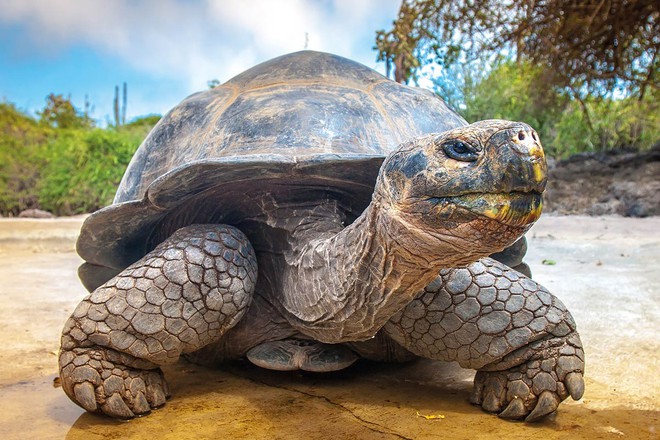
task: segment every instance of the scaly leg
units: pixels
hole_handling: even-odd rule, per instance
[[[144,257],[83,299],[65,325],[62,336],[59,363],[63,389],[72,400],[88,411],[101,412],[114,417],[129,418],[147,413],[152,409],[163,405],[168,394],[167,385],[159,366],[175,362],[181,354],[195,351],[218,339],[241,319],[250,302],[257,277],[256,257],[248,239],[238,229],[224,225],[194,225],[180,229]]]
[[[471,401],[489,412],[497,412],[503,418],[537,421],[555,410],[559,403],[570,395],[577,401],[583,394],[584,352],[573,318],[562,303],[539,284],[491,258],[485,258],[465,268],[443,270],[438,278],[426,288],[424,292],[388,322],[384,329],[393,339],[415,354],[427,358],[458,362],[463,368],[478,369]]]

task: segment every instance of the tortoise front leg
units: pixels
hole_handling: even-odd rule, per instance
[[[128,418],[147,413],[153,408],[163,405],[168,394],[167,385],[159,366],[175,362],[181,354],[195,351],[218,339],[243,316],[251,299],[257,276],[256,256],[248,240],[238,229],[223,225],[193,225],[179,230],[148,254],[82,300],[64,326],[59,357],[60,374],[64,391],[73,401],[89,411],[101,412],[114,417]]]
[[[497,412],[502,418],[537,420],[556,410],[559,403],[570,395],[577,400],[583,395],[584,356],[581,342],[572,317],[563,304],[539,284],[491,258],[485,258],[465,268],[443,270],[438,278],[426,288],[424,292],[394,317],[384,328],[391,337],[415,354],[427,358],[458,362],[463,368],[478,369],[471,401],[489,412]]]

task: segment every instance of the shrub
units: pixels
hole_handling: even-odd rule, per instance
[[[44,164],[42,155],[49,139],[54,136],[54,132],[51,128],[38,124],[36,120],[18,110],[13,104],[2,102],[0,106],[0,213],[4,215],[17,215],[21,210],[38,207],[38,198],[34,191],[35,186],[40,177],[40,171]]]
[[[74,107],[65,105],[68,101],[63,99],[63,105],[53,106],[51,99],[46,109],[55,108],[59,111],[41,112],[42,117],[40,121],[20,111],[12,103],[0,102],[0,215],[17,215],[20,211],[31,208],[42,208],[60,216],[93,211],[111,203],[118,184],[133,154],[142,140],[160,117],[155,115],[138,118],[121,128],[93,129],[86,117],[78,115]],[[75,116],[85,123],[71,123],[71,115]],[[50,119],[44,120],[43,115],[50,115]]]
[[[516,63],[512,61],[503,61],[488,74],[465,91],[465,102],[464,117],[471,122],[484,119],[506,119],[526,122],[536,129],[541,137],[545,142],[554,137],[554,127],[566,102],[566,97],[551,89],[541,88],[537,85],[544,73],[538,68],[526,63]]]
[[[659,103],[660,94],[657,90],[640,99],[634,96],[623,98],[597,98],[589,96],[581,102],[561,91],[544,86],[544,71],[538,67],[512,61],[503,61],[481,79],[475,82],[465,81],[463,93],[464,98],[463,115],[469,122],[485,119],[500,118],[527,122],[538,131],[547,152],[550,156],[565,157],[579,152],[608,150],[620,148],[648,149],[660,140],[660,112]]]
[[[584,102],[591,118],[587,122],[584,110],[577,102],[573,101],[566,107],[556,125],[556,135],[552,141],[552,146],[557,155],[563,157],[580,152],[591,151],[602,151],[620,148],[630,148],[638,150],[647,150],[660,140],[660,114],[658,100],[660,93],[656,92],[657,96],[649,95],[641,100],[632,97],[618,100],[606,99],[599,100],[592,98]]]
[[[143,129],[115,129],[69,130],[62,133],[49,145],[42,177],[37,184],[36,189],[41,207],[59,215],[67,215],[94,211],[111,203],[116,189],[131,158],[145,134]]]

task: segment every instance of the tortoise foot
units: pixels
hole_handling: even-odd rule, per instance
[[[286,339],[286,340],[267,342],[252,348],[247,354],[247,358],[254,364],[263,368],[281,371],[303,370],[313,372],[329,372],[343,369],[354,363],[360,357],[346,346],[326,344],[312,340]]]
[[[523,419],[527,422],[537,422],[555,411],[560,403],[570,395],[575,400],[579,400],[584,392],[584,381],[583,376],[584,366],[582,348],[568,345],[562,347],[553,347],[549,350],[544,350],[547,357],[534,358],[525,363],[504,371],[478,371],[475,377],[473,390],[470,400],[473,404],[479,405],[487,412],[498,413],[499,417],[514,420]]]
[[[143,369],[125,366],[117,362],[116,356],[105,349],[86,349],[78,348],[71,351],[63,351],[60,355],[60,374],[63,388],[69,397],[80,406],[90,412],[102,413],[115,418],[128,419],[149,414],[152,409],[162,407],[170,395],[168,386],[160,369]]]

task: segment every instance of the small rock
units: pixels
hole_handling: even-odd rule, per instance
[[[51,213],[50,212],[39,209],[26,209],[28,210],[21,211],[18,216],[20,218],[36,218],[40,219],[49,218],[54,218],[55,216]]]
[[[609,215],[618,214],[620,210],[621,202],[617,200],[613,200],[606,202],[599,202],[594,204],[590,207],[586,209],[586,214],[594,216]]]

